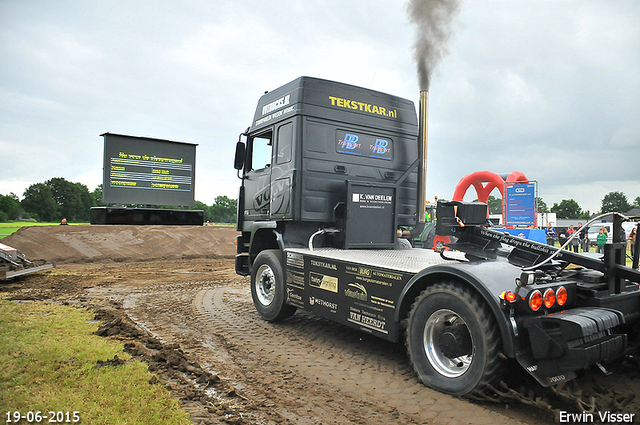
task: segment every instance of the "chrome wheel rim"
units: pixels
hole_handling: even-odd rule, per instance
[[[442,309],[435,312],[428,318],[424,329],[423,344],[426,355],[433,368],[440,374],[448,378],[455,378],[464,374],[470,367],[473,357],[473,343],[467,326],[463,319],[456,313],[447,309]]]
[[[276,282],[275,275],[271,267],[265,264],[259,267],[256,276],[257,276],[255,284],[257,298],[262,305],[269,306],[273,301],[275,294],[275,288]]]

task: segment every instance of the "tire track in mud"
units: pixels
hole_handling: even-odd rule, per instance
[[[209,323],[209,329],[218,334],[223,333],[227,340],[247,351],[244,355],[257,367],[264,363],[271,367],[275,364],[302,377],[306,384],[317,383],[327,388],[327,392],[346,398],[340,406],[360,400],[376,408],[382,408],[387,414],[393,412],[398,422],[439,423],[472,422],[476,424],[512,424],[520,422],[465,400],[441,394],[419,384],[414,376],[401,344],[390,343],[300,311],[291,318],[281,323],[272,324],[262,321],[254,310],[248,287],[243,288],[227,286],[210,289],[202,289],[195,295],[193,303],[196,314]]]
[[[503,415],[503,405],[480,405],[433,391],[419,384],[408,362],[403,345],[391,343],[301,311],[285,321],[273,324],[263,321],[254,309],[246,279],[236,276],[233,271],[217,270],[211,280],[156,283],[142,287],[111,287],[110,294],[121,300],[129,316],[137,323],[165,342],[178,343],[184,351],[211,372],[216,372],[235,389],[252,407],[251,416],[265,419],[257,423],[328,424],[332,423],[401,424],[421,423],[538,424],[547,422],[509,410]]]
[[[240,367],[251,397],[263,398],[263,404],[272,408],[275,412],[295,424],[358,423],[368,424],[406,423],[415,423],[409,418],[385,406],[377,406],[342,393],[338,388],[326,388],[315,380],[302,376],[287,362],[281,360],[290,355],[285,348],[290,338],[279,332],[270,334],[267,324],[263,322],[244,305],[236,303],[233,310],[224,300],[227,291],[237,295],[245,291],[227,287],[199,291],[193,299],[194,312],[200,321],[201,330],[206,330],[217,335],[228,354],[233,358],[233,364]],[[274,346],[283,348],[274,350]]]
[[[252,423],[313,425],[332,423],[392,423],[387,416],[379,421],[372,421],[371,406],[361,405],[361,411],[349,407],[344,415],[327,406],[327,398],[316,388],[309,388],[306,382],[299,379],[289,370],[278,365],[265,365],[261,358],[257,358],[253,355],[247,356],[248,350],[232,337],[239,331],[229,332],[230,328],[225,321],[215,320],[208,314],[199,313],[192,304],[198,288],[211,286],[211,282],[156,286],[124,296],[123,306],[132,320],[165,342],[176,342],[192,357],[197,358],[201,365],[210,371],[219,373],[219,377],[229,383],[242,399],[246,400],[251,406]],[[186,406],[192,415],[192,420],[198,420],[197,412],[193,412]],[[256,421],[256,417],[263,417],[263,421]],[[258,410],[266,411],[263,415]]]

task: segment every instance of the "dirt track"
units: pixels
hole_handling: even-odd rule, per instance
[[[24,229],[2,241],[35,258],[47,258],[37,253],[40,245],[49,252],[66,252],[67,256],[59,255],[57,268],[0,285],[14,299],[51,299],[94,308],[105,323],[99,333],[124,339],[129,352],[147,362],[191,414],[194,423],[309,424],[409,424],[413,423],[458,424],[539,424],[555,422],[552,413],[518,403],[476,403],[438,393],[419,385],[411,370],[402,345],[393,344],[301,312],[280,324],[267,324],[259,318],[252,305],[248,280],[234,274],[232,255],[235,251],[233,229],[201,228],[102,226],[76,229],[59,226],[48,231]],[[601,386],[618,385],[622,394],[639,390],[619,380],[600,380]],[[636,412],[637,404],[630,404],[625,411]],[[204,257],[194,258],[198,249],[203,249]]]

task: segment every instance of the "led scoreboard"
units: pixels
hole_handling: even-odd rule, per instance
[[[109,133],[104,133],[104,154],[103,177],[103,202],[113,204],[171,205],[182,206],[194,206],[195,166],[195,150],[197,145],[188,143],[142,137],[138,137]]]

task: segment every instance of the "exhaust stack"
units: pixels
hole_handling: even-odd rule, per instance
[[[419,160],[417,190],[418,188],[417,200],[417,207],[418,223],[423,225],[426,221],[426,186],[427,164],[427,152],[428,130],[428,112],[429,92],[421,89],[419,101],[419,138],[418,150]]]

